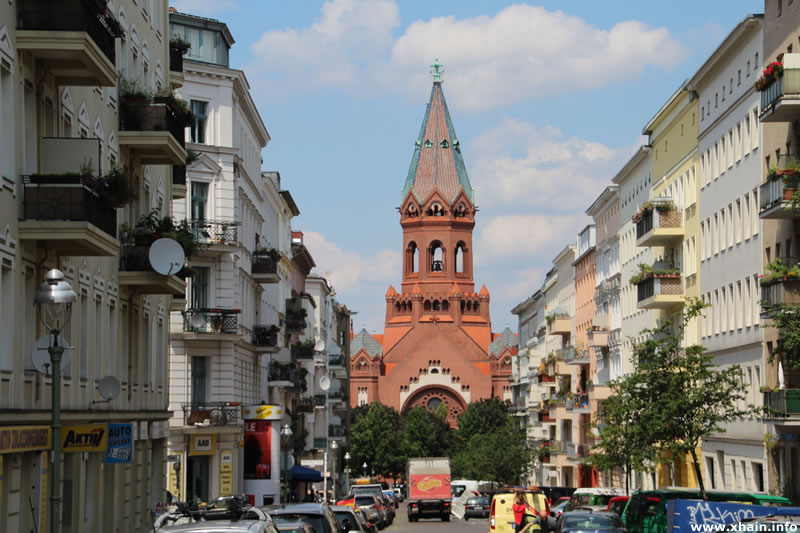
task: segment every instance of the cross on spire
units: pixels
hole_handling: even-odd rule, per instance
[[[441,83],[441,75],[443,71],[443,64],[439,63],[438,58],[435,58],[434,64],[430,65],[434,70],[433,73],[433,79],[434,83]]]

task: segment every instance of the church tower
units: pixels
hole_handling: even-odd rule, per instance
[[[473,233],[476,211],[474,194],[442,89],[441,66],[437,60],[432,66],[434,70],[433,85],[402,193],[400,219],[403,235],[402,279],[399,291],[390,285],[385,295],[386,309],[384,333],[371,335],[364,330],[355,335],[351,344],[351,397],[353,406],[379,401],[403,413],[417,405],[433,410],[444,404],[452,425],[468,403],[491,397],[510,399],[511,356],[517,352],[516,336],[507,329],[503,334],[492,335],[489,307],[490,295],[485,285],[476,293],[473,275]]]

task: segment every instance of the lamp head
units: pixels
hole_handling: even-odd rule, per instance
[[[293,434],[291,427],[287,424],[282,427],[282,428],[280,432],[281,435],[287,438],[291,437]]]
[[[346,452],[344,458],[347,462],[348,461],[351,459],[351,454],[350,456],[349,452]]]
[[[77,296],[69,283],[65,281],[63,272],[57,269],[52,269],[47,274],[45,280],[40,286],[35,295],[34,303],[38,305],[42,305],[43,313],[42,320],[47,328],[52,331],[60,331],[69,317],[71,310],[71,305],[77,300]]]
[[[331,444],[331,448],[334,450],[338,449],[339,447],[338,442],[334,440],[333,440]]]

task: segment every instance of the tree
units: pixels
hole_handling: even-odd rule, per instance
[[[741,369],[737,364],[722,368],[715,365],[713,356],[706,353],[701,345],[683,346],[684,332],[689,323],[700,316],[706,305],[694,297],[686,301],[681,321],[674,330],[669,322],[653,330],[646,330],[647,340],[634,348],[634,373],[623,378],[615,390],[622,398],[612,400],[605,414],[620,417],[621,422],[632,421],[630,428],[601,429],[601,458],[608,459],[610,463],[622,461],[638,464],[654,451],[670,453],[672,457],[682,458],[691,455],[694,469],[704,500],[706,492],[696,451],[702,439],[711,434],[725,432],[724,424],[755,415],[757,411],[753,406],[738,407],[746,399]],[[624,432],[629,430],[635,444],[640,447],[643,456],[624,447]],[[651,461],[663,460],[663,454],[656,454]]]
[[[401,448],[405,457],[428,457],[439,456],[438,447],[436,443],[436,427],[433,419],[433,415],[427,411],[424,407],[416,406],[409,410],[404,417],[402,435],[402,444]]]
[[[472,436],[479,434],[488,434],[498,428],[503,427],[510,416],[507,403],[497,398],[490,398],[468,404],[467,408],[458,418],[458,438],[462,444],[468,443]]]
[[[368,409],[357,417],[351,427],[351,454],[354,471],[358,472],[361,465],[366,462],[370,470],[386,475],[393,475],[405,471],[405,461],[400,448],[401,436],[401,428],[400,417],[397,411],[378,402],[369,405]]]
[[[505,423],[501,426],[488,433],[474,434],[454,456],[451,462],[453,477],[491,481],[500,484],[517,484],[529,466],[533,456],[532,452],[527,445],[525,433],[513,429],[513,423],[508,415]]]

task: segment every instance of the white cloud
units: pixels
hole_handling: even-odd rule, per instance
[[[589,221],[585,216],[562,215],[527,214],[529,215],[506,215],[494,217],[482,226],[479,239],[479,248],[482,254],[489,254],[498,260],[504,261],[528,258],[549,263],[552,257],[542,257],[542,253],[557,246],[564,246],[574,241],[577,231]]]
[[[453,15],[412,22],[397,40],[391,32],[399,23],[398,5],[392,0],[332,0],[324,4],[319,19],[307,28],[267,31],[251,48],[257,60],[252,67],[280,85],[296,88],[334,87],[365,91],[377,88],[416,96],[431,82],[425,68],[437,55],[447,66],[446,79],[452,81],[447,97],[461,109],[489,109],[558,93],[587,90],[636,79],[650,66],[671,69],[688,55],[688,49],[664,28],[653,28],[635,20],[621,22],[607,30],[593,26],[577,16],[529,5],[512,5],[495,14],[459,19]]]

